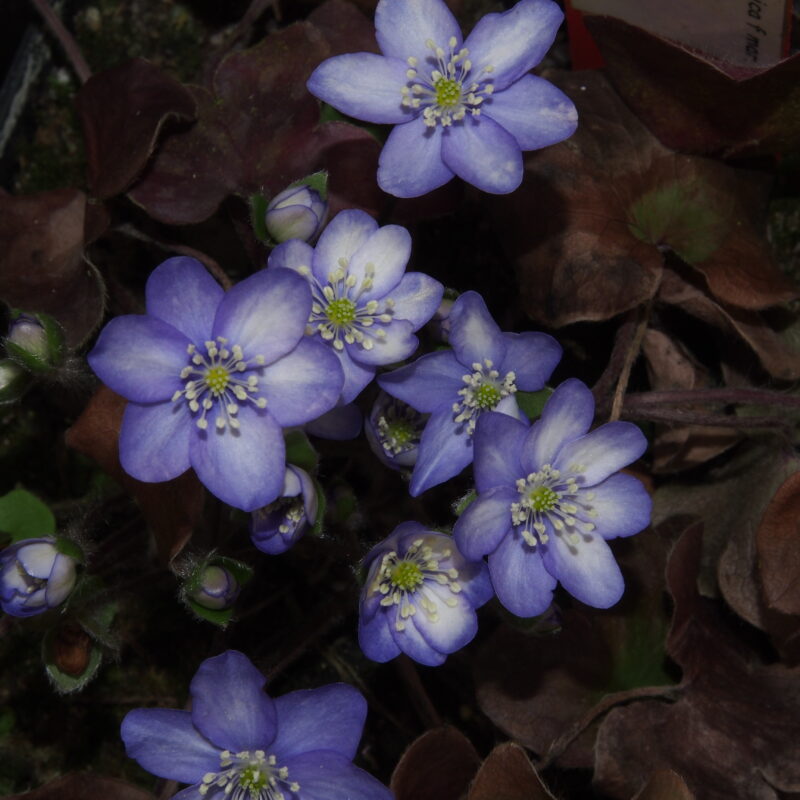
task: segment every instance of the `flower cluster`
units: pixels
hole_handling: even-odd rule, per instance
[[[375,15],[376,35],[382,55],[363,53],[340,55],[324,61],[311,76],[307,85],[310,92],[355,119],[395,125],[381,153],[377,180],[383,190],[399,197],[418,197],[446,183],[455,175],[489,193],[510,193],[521,184],[523,173],[521,151],[543,148],[572,136],[578,122],[575,106],[556,86],[529,73],[551,46],[564,14],[552,0],[520,0],[510,11],[486,15],[464,41],[458,22],[442,0],[379,0]]]

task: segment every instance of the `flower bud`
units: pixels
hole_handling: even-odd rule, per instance
[[[58,323],[46,314],[31,314],[20,312],[14,312],[5,341],[5,345],[8,356],[27,369],[36,372],[48,371],[59,364],[63,360],[64,344],[63,331]]]
[[[212,564],[205,567],[197,580],[197,586],[191,594],[190,598],[204,608],[215,610],[227,609],[233,605],[240,591],[240,584],[232,572],[224,567]]]
[[[272,503],[254,512],[251,516],[251,538],[255,546],[263,552],[270,554],[279,554],[288,550],[306,531],[315,522],[319,506],[319,500],[314,483],[308,473],[298,467],[289,465],[286,471],[283,496]]]
[[[10,359],[0,359],[0,404],[15,402],[21,398],[30,383],[30,375],[21,367],[15,362]]]
[[[328,205],[322,194],[314,188],[305,184],[288,187],[274,197],[267,206],[265,221],[267,232],[278,244],[294,238],[308,242],[313,240],[320,231],[327,217]]]
[[[19,617],[33,616],[58,606],[68,597],[76,582],[76,559],[58,550],[55,537],[49,536],[18,541],[0,552],[0,605],[7,614]]]

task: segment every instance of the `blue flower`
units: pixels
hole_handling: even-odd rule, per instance
[[[380,392],[365,423],[365,434],[371,450],[383,463],[395,470],[412,467],[416,462],[420,439],[427,420],[427,415],[420,414],[408,405],[388,395],[384,392]]]
[[[432,317],[439,305],[443,292],[441,283],[422,273],[405,273],[411,247],[411,237],[405,228],[395,225],[379,228],[374,219],[361,210],[347,210],[338,214],[324,230],[315,248],[298,240],[292,240],[277,247],[269,257],[268,268],[287,268],[299,272],[311,286],[313,302],[308,319],[308,334],[329,345],[340,360],[345,375],[342,402],[350,403],[372,379],[378,366],[404,360],[416,350],[418,341],[414,333]]]
[[[274,555],[287,551],[306,531],[316,520],[319,503],[314,482],[306,471],[290,464],[286,469],[284,486],[281,498],[251,514],[250,534],[254,545],[263,552]]]
[[[263,506],[280,496],[284,483],[285,453],[282,429],[313,420],[336,404],[343,380],[338,361],[327,348],[302,336],[312,303],[307,283],[290,271],[256,273],[226,293],[196,259],[180,257],[167,260],[153,271],[146,284],[146,314],[117,317],[106,326],[87,359],[95,372],[113,390],[130,401],[124,413],[119,445],[121,466],[132,476],[146,482],[167,481],[193,467],[202,483],[222,501],[248,512]]]
[[[73,589],[76,579],[76,560],[59,551],[53,536],[20,540],[0,552],[0,605],[7,614],[19,617],[27,617],[42,613],[63,603]]]
[[[554,39],[564,14],[552,0],[521,0],[510,11],[485,15],[464,42],[458,23],[442,0],[379,0],[375,15],[376,35],[382,55],[365,52],[336,56],[321,63],[306,83],[310,92],[344,113],[361,120],[395,125],[379,157],[378,182],[383,190],[399,197],[418,197],[446,183],[455,175],[485,191],[500,194],[512,192],[521,184],[523,170],[521,151],[541,148],[569,138],[577,127],[577,112],[571,100],[548,81],[527,73],[541,60]]]
[[[398,526],[389,537],[371,550],[364,562],[368,572],[360,603],[359,642],[364,653],[374,661],[386,662],[403,652],[419,663],[434,666],[442,664],[448,655],[460,649],[473,639],[477,631],[477,609],[494,595],[485,564],[480,561],[468,562],[457,549],[452,537],[429,530],[417,522],[405,522]]]
[[[480,295],[472,291],[459,296],[449,314],[451,351],[440,351],[422,357],[409,365],[382,376],[377,380],[383,390],[421,412],[431,414],[420,441],[418,455],[410,485],[410,493],[414,496],[456,475],[473,460],[472,437],[476,421],[483,412],[493,410],[516,417],[521,415],[514,396],[517,390],[536,391],[542,388],[560,359],[563,350],[553,338],[543,333],[529,332],[518,334],[501,332],[489,313]]]
[[[530,427],[505,415],[490,413],[480,419],[476,430],[474,472],[478,497],[465,511],[454,527],[454,537],[461,551],[471,560],[487,555],[492,582],[501,603],[513,613],[524,618],[543,613],[549,606],[557,580],[573,596],[592,607],[607,608],[619,601],[624,589],[624,581],[606,539],[636,534],[650,523],[651,501],[640,480],[617,471],[641,457],[647,446],[646,438],[635,425],[625,422],[609,422],[588,433],[594,417],[594,402],[589,388],[574,378],[561,383],[545,406],[540,420]]]
[[[193,785],[175,795],[172,800],[329,800],[336,797],[351,800],[391,800],[392,794],[374,778],[351,763],[357,751],[367,710],[365,699],[351,685],[334,684],[311,690],[295,691],[273,700],[262,690],[266,679],[241,652],[231,650],[203,662],[191,682],[192,710],[136,709],[125,715],[120,732],[128,754],[145,769],[160,777]]]

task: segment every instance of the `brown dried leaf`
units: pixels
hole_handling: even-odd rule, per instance
[[[412,743],[403,754],[392,775],[390,787],[397,800],[459,800],[466,790],[480,763],[480,758],[469,740],[455,728],[447,726],[425,732]]]
[[[769,607],[783,613],[796,615],[800,614],[800,472],[795,472],[780,486],[767,507],[756,534],[759,570],[764,596]]]
[[[555,800],[554,796],[548,791],[522,748],[513,743],[505,743],[494,748],[481,767],[470,788],[467,800]]]
[[[761,309],[796,297],[796,289],[772,262],[766,241],[754,222],[761,215],[767,189],[763,175],[705,159],[677,154],[662,146],[630,111],[600,73],[547,74],[576,104],[581,121],[575,134],[566,141],[525,156],[525,180],[517,192],[490,200],[502,241],[517,268],[525,309],[532,318],[552,327],[607,319],[641,304],[653,296],[661,278],[664,248],[671,249],[703,276],[711,292],[722,301],[748,309]]]
[[[800,146],[800,56],[796,55],[768,69],[755,72],[718,64],[674,42],[669,41],[613,17],[587,16],[585,21],[603,56],[609,76],[625,101],[665,145],[684,151],[730,155],[789,152]]]
[[[60,189],[26,196],[12,196],[0,189],[0,240],[3,250],[3,265],[0,274],[0,297],[11,306],[28,311],[44,312],[58,320],[65,329],[67,344],[73,348],[82,344],[101,321],[104,307],[104,285],[96,269],[83,256],[84,245],[100,234],[108,223],[103,214],[88,214],[86,196],[77,189]]]
[[[685,782],[678,774],[671,770],[659,770],[652,775],[646,784],[632,800],[694,800],[694,796],[689,790]]]
[[[82,123],[87,153],[89,185],[95,197],[106,199],[123,191],[138,177],[152,153],[161,129],[169,119],[192,120],[195,114],[195,102],[188,89],[153,64],[138,58],[93,75],[81,88],[75,101]]]
[[[655,473],[677,472],[693,468],[710,460],[728,449],[741,440],[741,434],[735,430],[714,426],[692,426],[676,424],[671,426],[657,425],[651,449],[653,462],[652,469]],[[681,343],[659,330],[648,329],[643,340],[642,351],[647,363],[650,386],[655,390],[683,390],[706,387],[710,384],[708,373]]]
[[[121,780],[90,773],[72,773],[58,778],[39,788],[25,793],[5,796],[4,800],[156,800],[155,795]]]
[[[155,537],[160,557],[166,563],[170,563],[181,551],[191,537],[193,529],[200,521],[206,492],[191,470],[173,480],[161,483],[144,483],[133,478],[123,471],[119,463],[118,438],[126,400],[102,385],[95,393],[81,415],[65,435],[66,444],[97,462],[102,469],[122,484],[138,503]]]
[[[627,798],[642,785],[653,770],[672,769],[680,774],[694,793],[710,800],[745,798],[749,800],[778,800],[782,792],[800,792],[800,767],[795,746],[800,736],[800,670],[776,665],[765,666],[739,642],[738,632],[714,601],[703,598],[697,593],[696,580],[702,545],[702,525],[690,526],[672,551],[666,576],[676,606],[667,651],[683,670],[680,698],[673,704],[645,701],[614,709],[603,721],[597,738],[595,784],[613,798]]]

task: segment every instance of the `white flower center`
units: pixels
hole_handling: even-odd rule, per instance
[[[245,379],[240,375],[249,370],[257,370],[265,364],[264,356],[258,355],[251,361],[246,360],[241,347],[237,344],[229,348],[225,337],[217,337],[216,341],[204,342],[205,355],[193,344],[186,346],[191,363],[180,371],[180,379],[185,382],[185,389],[176,391],[172,397],[173,403],[184,397],[192,413],[198,415],[195,425],[202,430],[207,430],[209,413],[216,407],[215,426],[220,432],[228,428],[238,430],[240,426],[237,416],[240,406],[250,401],[259,408],[266,408],[267,398],[257,396],[259,377],[251,372]]]
[[[245,751],[233,754],[229,751],[222,751],[220,755],[221,771],[216,773],[205,773],[198,790],[201,796],[229,800],[287,800],[285,792],[296,793],[301,788],[297,782],[289,780],[289,770],[285,767],[278,766],[274,755],[267,756],[263,750]]]
[[[403,631],[406,626],[405,620],[414,615],[418,606],[431,622],[437,622],[439,618],[438,609],[439,598],[433,593],[426,590],[426,583],[434,582],[438,585],[447,587],[452,595],[460,594],[461,586],[457,581],[459,573],[454,567],[444,568],[439,563],[452,555],[451,549],[445,548],[437,553],[421,537],[414,541],[401,560],[395,550],[385,554],[375,578],[371,591],[377,591],[384,595],[380,602],[383,607],[397,606],[395,625],[396,631]],[[450,607],[455,607],[457,603],[455,596],[448,596],[444,602]]]
[[[310,336],[318,332],[323,340],[331,342],[336,350],[343,351],[345,344],[352,345],[356,343],[366,350],[371,350],[376,342],[386,340],[386,331],[381,327],[371,328],[376,322],[386,324],[393,320],[394,301],[387,297],[379,301],[373,299],[364,302],[362,295],[372,288],[375,268],[371,263],[366,264],[364,276],[357,288],[358,278],[350,273],[348,259],[340,258],[336,269],[329,273],[327,284],[321,285],[306,266],[301,266],[298,271],[310,281],[313,301],[306,333]]]
[[[387,403],[382,412],[376,421],[377,437],[379,443],[388,456],[396,456],[414,449],[419,445],[420,438],[425,425],[425,417],[406,404],[395,400]]]
[[[433,58],[426,58],[426,65],[420,65],[417,57],[409,57],[407,61],[409,68],[406,73],[410,83],[401,89],[403,106],[414,109],[421,108],[425,124],[429,127],[434,127],[439,123],[444,128],[464,119],[468,112],[475,117],[481,114],[480,106],[486,97],[491,95],[494,87],[489,81],[494,66],[488,65],[473,73],[468,49],[462,48],[456,53],[457,39],[451,36],[446,51],[429,38],[425,44],[433,52]]]
[[[583,517],[595,518],[598,514],[591,504],[596,494],[580,490],[574,474],[564,475],[548,463],[538,471],[516,481],[516,487],[520,496],[519,501],[510,505],[512,523],[518,530],[525,542],[532,547],[548,542],[545,521],[549,522],[556,535],[563,536],[568,544],[574,548],[581,542],[580,533],[590,533],[596,526]],[[586,468],[576,463],[570,467],[570,473],[578,474]]]
[[[510,371],[501,379],[498,371],[493,368],[493,362],[489,359],[485,359],[483,364],[476,362],[472,364],[473,372],[461,377],[466,386],[458,392],[462,399],[452,405],[452,409],[455,415],[454,420],[458,424],[466,422],[466,429],[469,436],[473,434],[478,416],[484,411],[494,409],[501,400],[517,391],[515,380],[516,376],[514,372]]]

